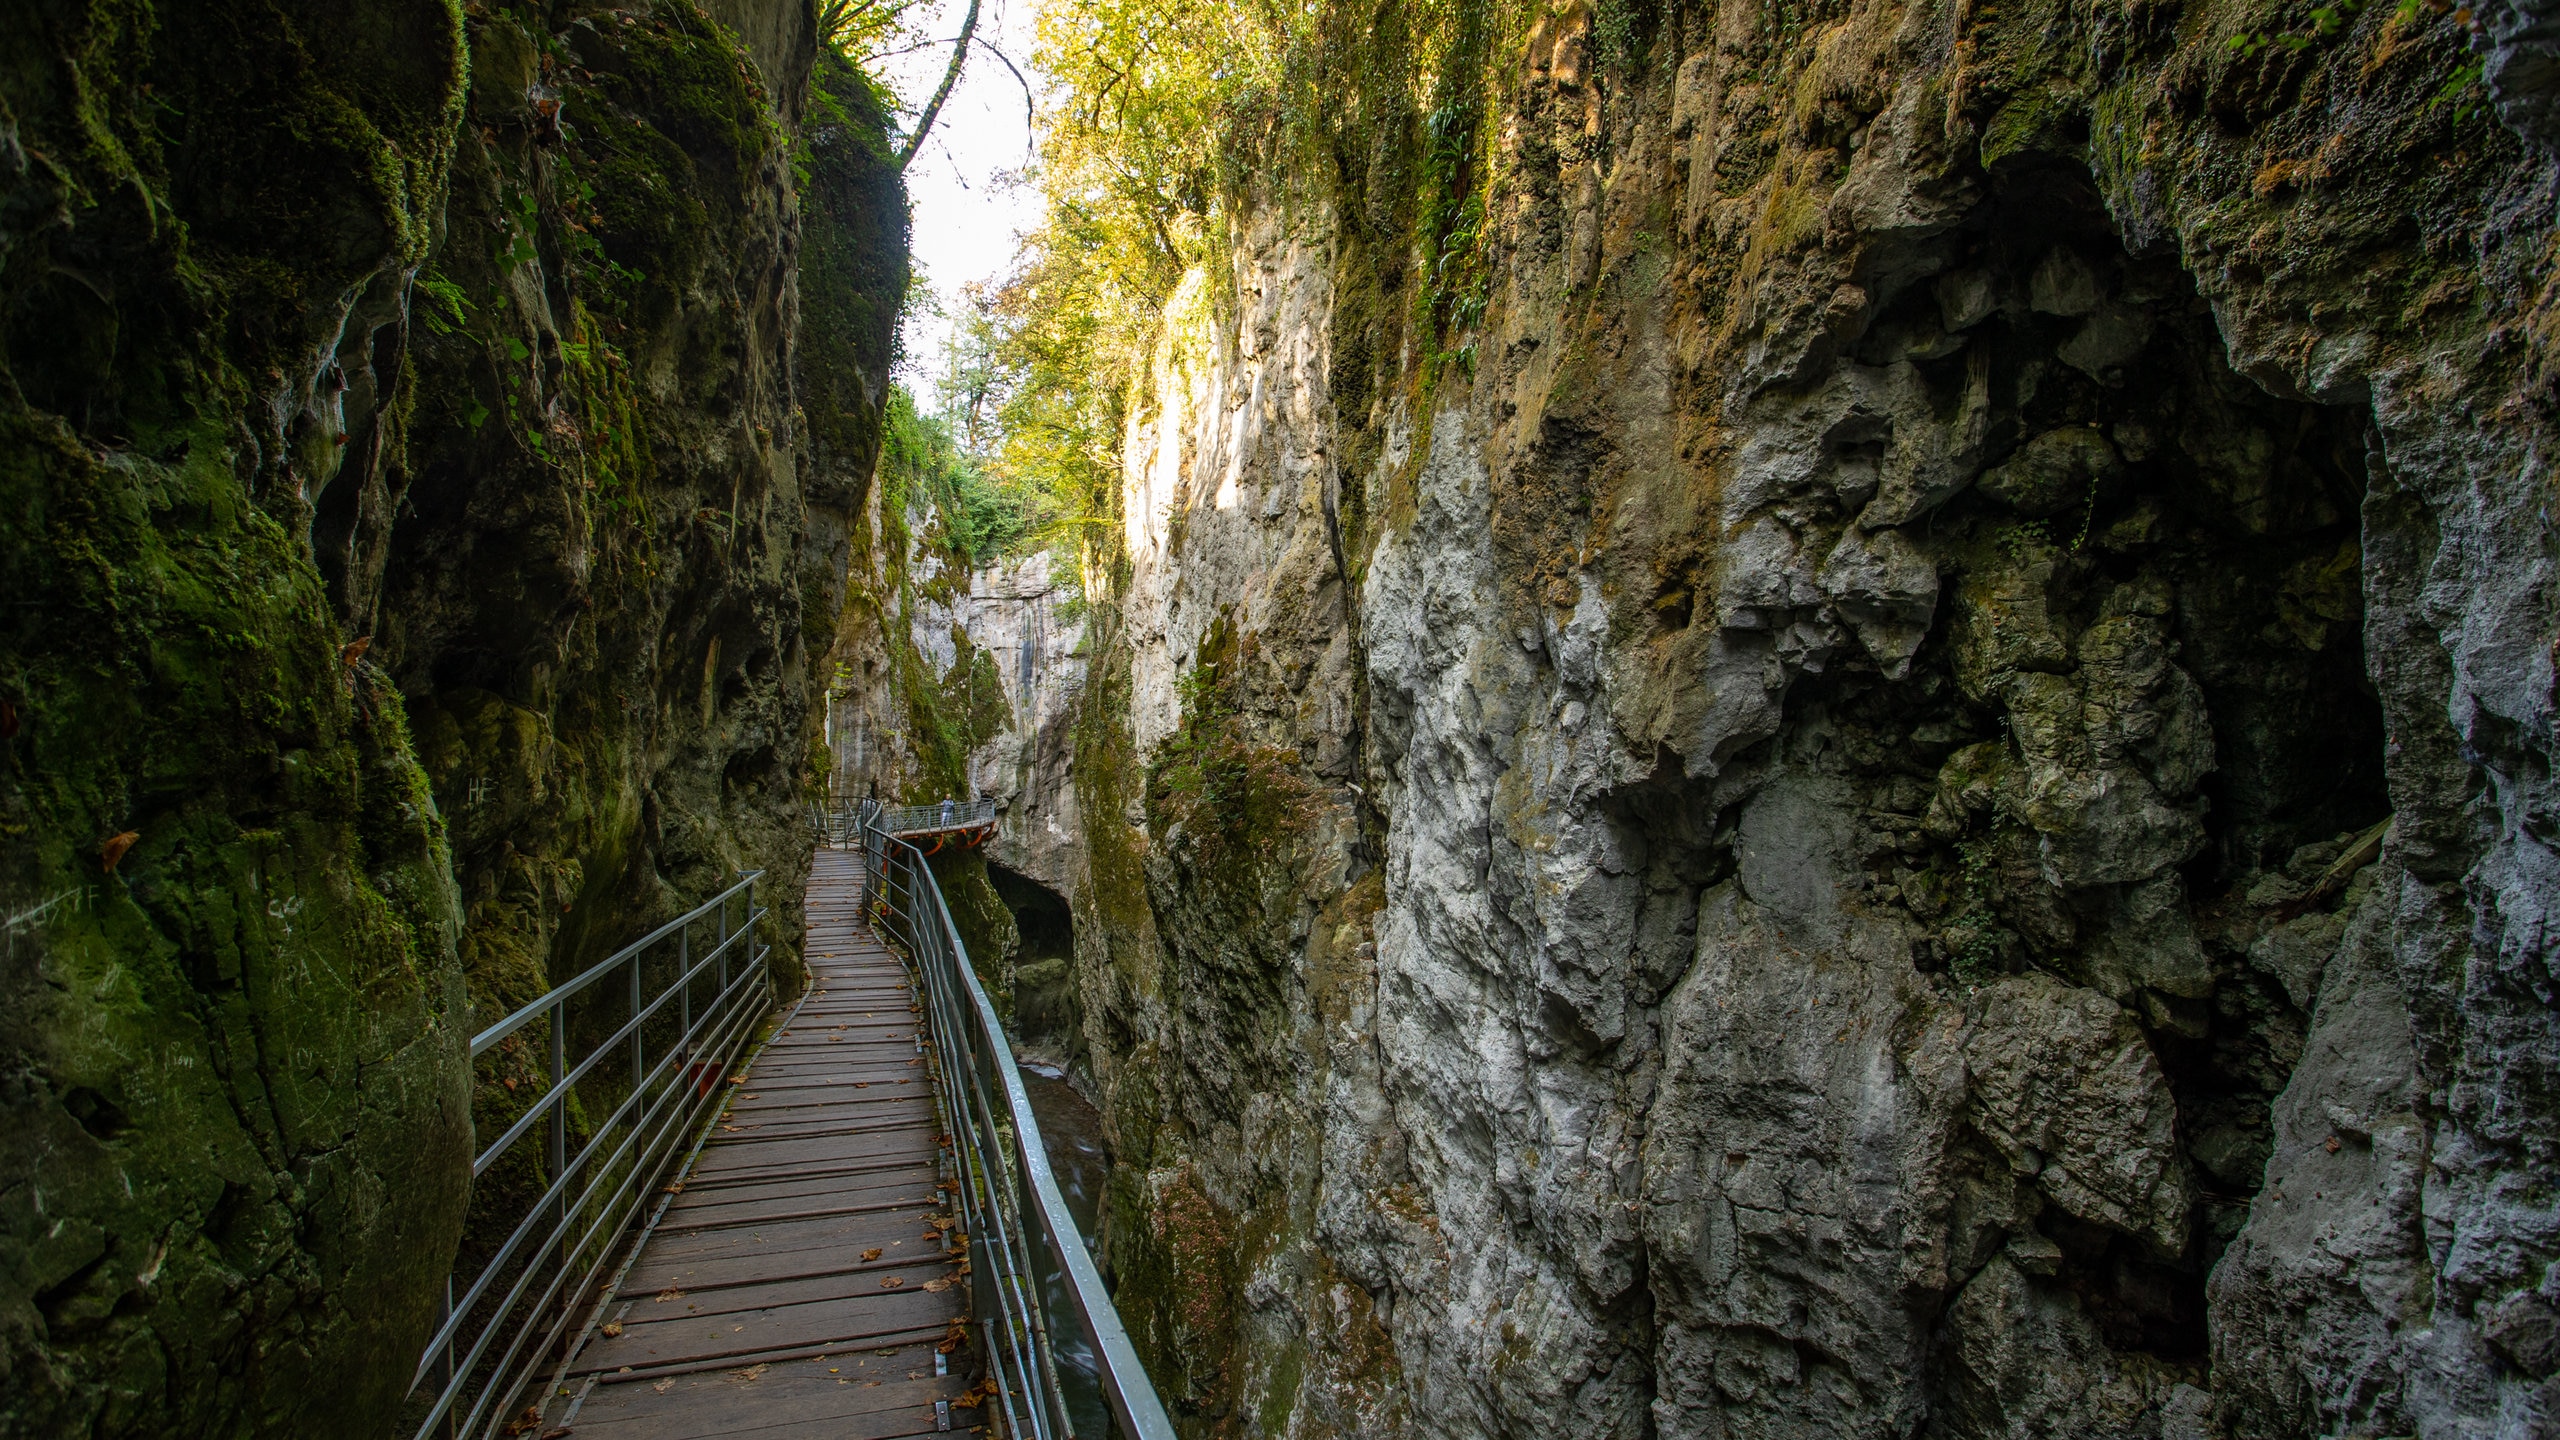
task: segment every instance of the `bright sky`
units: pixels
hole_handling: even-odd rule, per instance
[[[1032,155],[1025,92],[1012,70],[981,46],[974,51],[906,179],[912,206],[912,252],[915,265],[948,310],[958,313],[964,284],[995,279],[1010,270],[1020,233],[1032,227],[1040,214],[1036,191],[1017,180]],[[920,106],[938,83],[967,0],[943,0],[939,13],[921,29],[940,45],[880,62],[886,78],[908,105]],[[1040,82],[1031,67],[1038,0],[983,0],[977,34],[997,46],[1035,86]],[[904,334],[908,357],[900,376],[929,407],[933,402],[932,382],[941,372],[949,321],[920,309],[909,313]]]

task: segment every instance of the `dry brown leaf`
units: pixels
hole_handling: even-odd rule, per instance
[[[101,844],[100,857],[103,869],[111,873],[115,871],[119,862],[139,838],[138,832],[128,831],[114,835]]]
[[[769,1363],[759,1363],[742,1370],[731,1372],[734,1378],[747,1382],[752,1382],[758,1379],[769,1367]]]
[[[617,1321],[609,1321],[599,1327],[599,1333],[608,1339],[621,1337],[624,1327]]]
[[[935,1293],[940,1293],[950,1288],[953,1282],[950,1278],[940,1278],[926,1282],[922,1287],[925,1291]]]
[[[878,1247],[873,1247],[863,1251],[860,1258],[866,1262],[878,1259],[884,1251]]]
[[[901,1288],[905,1283],[904,1277],[893,1276],[882,1279],[881,1288],[888,1289]]]
[[[651,1388],[654,1392],[664,1394],[676,1384],[676,1377],[670,1376],[654,1384]]]
[[[683,1292],[676,1288],[671,1287],[657,1294],[654,1298],[655,1303],[669,1303],[683,1298]]]
[[[341,655],[342,663],[351,667],[364,658],[372,642],[372,637],[368,635],[349,642],[342,647]]]

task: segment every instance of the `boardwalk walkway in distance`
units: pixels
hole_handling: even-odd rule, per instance
[[[977,1427],[979,1410],[947,1403],[968,1394],[976,1365],[967,1347],[941,1357],[937,1347],[958,1332],[968,1288],[935,1225],[949,1225],[935,1105],[907,971],[875,938],[860,916],[860,855],[818,850],[806,897],[812,992],[751,1067],[729,1110],[604,1312],[610,1321],[579,1353],[564,1388],[584,1400],[544,1428],[565,1424],[578,1440],[690,1440],[694,1438],[876,1440]]]

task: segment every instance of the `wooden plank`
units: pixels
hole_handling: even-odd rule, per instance
[[[598,1386],[578,1415],[574,1433],[583,1440],[657,1440],[670,1436],[751,1436],[761,1440],[809,1433],[849,1440],[886,1440],[890,1437],[936,1433],[934,1401],[958,1398],[971,1383],[960,1376],[934,1377],[931,1349],[911,1346],[884,1357],[872,1354],[774,1363],[751,1379],[739,1371],[707,1372]],[[951,1410],[952,1431],[975,1429],[983,1422],[976,1407]]]
[[[578,1400],[573,1433],[588,1440],[670,1440],[700,1436],[866,1440],[937,1433],[933,1402],[969,1395],[979,1364],[965,1345],[948,1357],[956,1374],[934,1376],[936,1350],[964,1321],[968,1287],[928,1220],[948,1213],[941,1125],[919,1048],[921,1023],[907,970],[861,926],[858,857],[822,850],[812,870],[806,909],[812,992],[731,1089],[727,1111],[607,1307],[614,1331],[589,1335],[568,1370]],[[953,1429],[979,1429],[984,1416],[967,1406],[949,1412]],[[571,1402],[554,1396],[545,1414],[563,1416]]]

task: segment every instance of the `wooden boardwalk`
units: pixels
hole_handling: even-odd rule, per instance
[[[753,1064],[718,1129],[604,1312],[610,1321],[580,1352],[564,1389],[583,1400],[543,1428],[565,1427],[580,1440],[685,1440],[685,1436],[873,1440],[976,1428],[980,1410],[947,1404],[968,1395],[976,1367],[973,1347],[937,1348],[962,1332],[967,1286],[948,1243],[938,1127],[913,994],[903,965],[875,940],[859,913],[859,855],[820,849],[806,896],[812,993]]]

